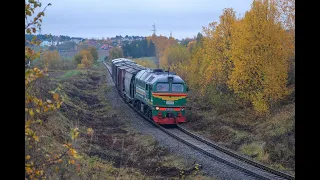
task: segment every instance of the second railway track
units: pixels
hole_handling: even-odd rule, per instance
[[[228,165],[233,168],[237,169],[249,175],[259,179],[295,179],[295,177],[291,175],[271,168],[250,159],[233,151],[220,146],[215,143],[201,137],[197,135],[178,125],[177,128],[173,128],[167,129],[155,123],[154,122],[132,106],[130,103],[123,101],[132,109],[137,112],[140,116],[172,137],[183,143],[212,158],[220,162]],[[110,66],[103,62],[107,69],[111,75]]]

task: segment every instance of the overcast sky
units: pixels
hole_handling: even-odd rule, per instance
[[[53,4],[46,9],[41,34],[66,35],[73,37],[93,38],[112,37],[119,35],[123,36],[128,35],[148,36],[152,34],[153,22],[156,26],[156,35],[162,35],[169,36],[171,31],[174,38],[194,37],[197,33],[202,31],[202,26],[206,26],[213,21],[218,21],[223,9],[232,7],[236,12],[237,16],[242,15],[251,8],[252,0],[42,0],[43,6],[49,3]]]

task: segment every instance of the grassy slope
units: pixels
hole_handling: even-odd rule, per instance
[[[49,114],[43,125],[39,127],[37,131],[43,140],[41,142],[44,148],[52,152],[61,153],[63,150],[63,143],[70,142],[70,128],[79,127],[80,131],[79,138],[73,143],[77,150],[83,157],[79,161],[77,166],[68,165],[60,167],[60,171],[47,170],[48,179],[64,178],[69,179],[75,179],[79,178],[86,179],[114,179],[117,177],[120,179],[178,179],[181,170],[194,173],[193,168],[184,164],[181,158],[171,156],[167,150],[158,146],[156,142],[148,136],[144,136],[134,131],[131,127],[127,125],[125,120],[117,118],[117,112],[108,103],[105,97],[105,93],[109,93],[110,89],[105,83],[106,70],[101,66],[85,71],[74,70],[51,72],[45,83],[40,83],[45,89],[45,91],[54,88],[59,84],[62,86],[63,94],[67,95],[63,105],[59,111]],[[192,179],[196,178],[205,179],[209,179],[200,175],[188,175],[186,179]],[[93,129],[94,133],[93,137],[88,136],[86,132],[89,127]]]
[[[281,170],[287,170],[294,174],[295,164],[295,120],[295,102],[280,106],[274,110],[267,116],[263,117],[258,117],[250,108],[239,108],[236,111],[234,107],[225,108],[232,103],[227,103],[231,100],[222,99],[213,107],[202,105],[209,100],[207,99],[195,99],[193,95],[191,94],[188,101],[188,106],[193,108],[187,112],[187,121],[186,126],[210,139],[215,141],[222,145],[247,155],[257,160]],[[223,101],[223,107],[218,107],[221,106]]]

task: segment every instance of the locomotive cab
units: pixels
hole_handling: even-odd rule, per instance
[[[154,90],[152,93],[152,97],[151,101],[153,105],[152,116],[153,114],[153,119],[156,123],[161,124],[176,124],[186,122],[185,113],[186,95],[187,89],[185,84],[179,77],[176,81],[174,76],[168,76],[166,81],[159,81],[154,84]]]
[[[134,101],[134,107],[139,110],[149,118],[155,122],[159,124],[176,124],[185,122],[186,120],[185,114],[186,96],[187,89],[184,81],[178,76],[172,72],[165,72],[161,69],[146,69],[138,72],[135,77],[134,82],[135,86]]]

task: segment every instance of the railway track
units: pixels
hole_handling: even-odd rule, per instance
[[[132,104],[128,103],[123,100],[124,103],[128,104],[130,108],[137,112],[140,116],[172,137],[183,143],[212,158],[224,164],[226,164],[247,174],[256,178],[261,179],[289,179],[293,180],[296,178],[291,175],[274,169],[266,166],[260,163],[246,157],[231,150],[218,145],[215,143],[197,135],[178,125],[176,128],[171,128],[167,129],[155,123],[135,108],[134,108]],[[107,69],[111,75],[110,66],[103,62]]]

